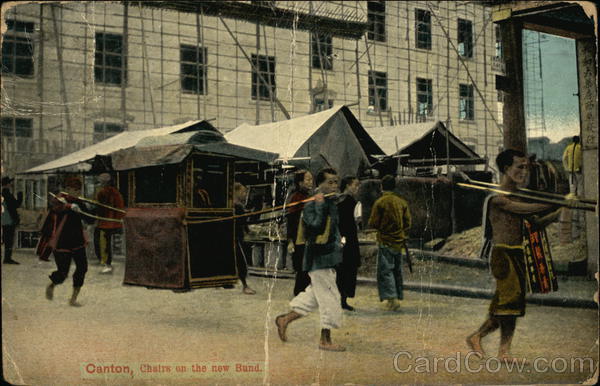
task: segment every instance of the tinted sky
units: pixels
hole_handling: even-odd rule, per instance
[[[546,34],[540,34],[541,48],[542,80],[546,131],[545,135],[555,142],[565,137],[579,134],[579,116],[578,97],[573,95],[578,92],[575,45],[575,40]],[[525,30],[524,40],[534,38],[539,33]],[[528,70],[524,77],[535,75],[535,70]],[[536,98],[528,99],[532,97],[526,93],[526,97],[530,103],[535,102]],[[540,91],[537,95],[542,95]],[[538,134],[539,130],[534,132]]]

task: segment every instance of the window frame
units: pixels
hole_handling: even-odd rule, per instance
[[[327,110],[332,108],[334,104],[334,100],[328,98],[326,101],[323,97],[315,96],[314,99],[314,112],[319,112]]]
[[[271,101],[271,95],[275,100],[277,87],[276,82],[276,65],[275,56],[260,55],[252,54],[251,59],[253,64],[251,74],[251,96],[252,100],[260,100]],[[264,84],[258,75],[259,72],[262,76],[262,78],[269,82],[271,87],[271,93],[268,92],[269,88],[269,84]],[[263,64],[266,68],[264,71],[262,68]]]
[[[317,32],[310,32],[311,48],[311,62],[312,68],[327,70],[333,70],[333,39],[331,35]],[[322,54],[320,56],[318,51],[319,47]],[[318,53],[315,56],[315,51]]]
[[[494,25],[495,37],[495,59],[500,60],[504,59],[503,58],[503,45],[501,35],[501,25],[497,24]]]
[[[369,105],[374,106],[375,111],[387,111],[388,107],[388,93],[387,72],[375,71],[368,70],[368,95]],[[376,103],[375,96],[377,96],[377,103]],[[377,84],[379,83],[385,83],[383,84]],[[383,99],[383,105],[381,102]]]
[[[367,21],[368,25],[367,30],[367,36],[368,40],[382,42],[387,42],[386,17],[386,12],[385,1],[379,0],[369,0],[367,3]]]
[[[416,91],[417,101],[416,112],[418,116],[423,117],[428,117],[432,116],[433,112],[433,90],[432,79],[416,77]],[[421,100],[424,95],[426,99],[427,108],[423,114],[421,108]],[[424,91],[420,89],[424,85],[425,89]]]
[[[473,53],[474,49],[473,42],[473,25],[472,21],[465,19],[458,18],[457,25],[457,41],[458,43],[457,48],[460,56],[464,58],[473,58]],[[466,26],[469,26],[468,30],[465,30]]]
[[[2,62],[0,72],[4,75],[10,75],[25,78],[33,78],[36,74],[34,57],[35,51],[33,35],[35,30],[35,23],[33,22],[11,19],[6,20],[7,30],[2,39]],[[25,46],[25,52],[18,51],[18,47],[22,47]],[[26,72],[19,72],[25,68],[29,70]],[[5,63],[10,65],[5,67]],[[23,66],[24,62],[28,66]]]
[[[432,50],[432,33],[431,12],[426,10],[415,8],[415,47],[419,49]],[[424,15],[428,16],[429,20],[428,22],[421,21],[419,15],[421,13]],[[427,36],[424,44],[419,43],[424,41],[419,37],[424,35]],[[427,31],[422,31],[420,28],[425,25],[428,29]]]
[[[207,95],[207,47],[185,44],[180,44],[180,85],[182,93],[200,95]],[[194,51],[196,57],[194,62],[185,60],[183,54],[184,50],[189,51]],[[185,85],[185,79],[196,79],[195,86],[197,88],[187,88]],[[190,73],[184,73],[184,68],[189,68],[194,70],[195,74]]]
[[[107,32],[95,32],[95,43],[96,41],[94,60],[94,79],[95,83],[107,86],[127,86],[128,80],[126,43],[122,34]],[[120,42],[119,50],[111,51],[106,50],[107,37],[115,40],[119,40]],[[107,58],[120,58],[120,66],[107,65]],[[101,52],[98,49],[98,43],[101,39],[102,48]],[[114,74],[115,78],[107,79],[107,74]],[[103,59],[101,64],[97,63],[100,56]],[[118,82],[111,80],[116,78],[120,79]],[[99,71],[101,71],[101,76],[99,76]]]
[[[33,118],[26,118],[12,117],[8,116],[6,117],[0,117],[0,128],[2,132],[1,136],[4,137],[16,139],[17,138],[26,138],[33,139]],[[29,124],[25,126],[17,126],[17,121],[23,122],[27,122]],[[6,127],[7,127],[6,122],[9,122],[10,120],[9,134],[7,134]],[[19,135],[19,132],[23,133],[24,132],[30,135]],[[17,130],[20,128],[22,130]],[[26,129],[25,131],[22,129]]]
[[[474,88],[472,84],[459,84],[459,121],[475,121],[474,93]],[[467,91],[466,93],[463,93],[463,89]],[[464,110],[464,116],[462,115]]]
[[[93,144],[98,143],[103,141],[125,131],[125,129],[122,124],[118,123],[98,121],[100,122],[94,122],[93,135]],[[115,128],[119,128],[121,130],[107,130],[108,126]],[[97,130],[101,126],[103,130]],[[109,136],[108,133],[113,133]]]

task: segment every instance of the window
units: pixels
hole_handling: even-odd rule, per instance
[[[326,104],[325,99],[321,98],[315,98],[314,101],[315,107],[314,111],[317,112],[323,111],[329,109],[333,107],[334,102],[332,99],[328,99]]]
[[[460,19],[458,19],[458,50],[460,55],[464,57],[471,58],[473,55],[473,44],[472,23],[471,21]]]
[[[135,171],[135,199],[136,203],[175,203],[177,200],[177,175],[178,165],[168,165],[164,166],[155,166],[140,168]]]
[[[252,71],[252,99],[271,100],[270,96],[269,87],[274,96],[276,90],[275,75],[275,58],[271,56],[257,55],[252,54],[252,61],[254,65]],[[257,75],[260,73],[263,80]],[[266,81],[269,84],[265,84]]]
[[[369,105],[373,106],[380,111],[385,111],[387,108],[387,75],[385,72],[369,71],[368,73],[369,77],[368,84],[369,84],[369,88],[368,92],[369,96]]]
[[[93,142],[95,143],[100,142],[106,139],[124,131],[122,126],[118,124],[101,122],[96,122],[98,123],[94,123],[94,133]]]
[[[7,117],[1,119],[1,126],[2,136],[5,137],[33,138],[32,119]]]
[[[499,25],[495,25],[495,56],[498,60],[503,58],[502,49],[501,30],[501,26]]]
[[[181,85],[182,91],[197,94],[206,94],[206,68],[207,49],[205,48],[191,45],[181,45],[180,50],[181,74]]]
[[[94,69],[96,82],[117,85],[126,84],[127,78],[127,71],[126,73],[127,61],[126,54],[124,51],[123,39],[121,35],[104,33],[96,33],[96,41],[95,64]]]
[[[428,11],[417,9],[415,11],[416,33],[416,40],[415,38],[417,48],[431,50],[432,41],[431,36],[431,13]]]
[[[473,86],[469,85],[460,84],[459,113],[459,120],[474,120],[474,109]]]
[[[368,39],[377,41],[386,42],[385,23],[385,1],[368,1]]]
[[[312,33],[311,36],[312,58],[312,64],[313,68],[322,68],[326,70],[332,70],[332,57],[333,53],[332,46],[332,38],[333,37],[317,33]]]
[[[45,184],[43,179],[20,179],[16,181],[16,191],[24,192],[23,197],[22,208],[31,210],[38,209],[46,209],[46,201]]]
[[[34,71],[33,62],[33,54],[34,48],[29,34],[33,33],[34,27],[34,23],[30,22],[24,22],[12,20],[7,20],[7,31],[2,42],[2,73],[8,74],[12,74],[20,76],[32,76]]]
[[[417,78],[417,114],[422,117],[431,115],[433,106],[432,79],[427,79]]]

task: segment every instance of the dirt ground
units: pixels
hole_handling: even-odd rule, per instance
[[[351,301],[358,311],[344,313],[344,327],[332,333],[334,341],[348,347],[346,352],[338,353],[318,351],[318,314],[303,318],[290,325],[287,344],[278,339],[273,320],[276,315],[287,311],[293,284],[291,280],[250,277],[249,282],[259,293],[253,296],[242,295],[240,289],[205,289],[182,293],[122,285],[124,261],[117,259],[113,275],[99,275],[100,267],[91,264],[81,296],[82,308],[68,307],[67,302],[71,288],[70,279],[56,290],[53,302],[44,299],[44,290],[54,263],[39,263],[30,252],[19,251],[14,258],[22,263],[17,266],[2,265],[2,320],[3,376],[12,384],[209,384],[404,384],[409,383],[452,384],[579,383],[590,377],[598,362],[598,310],[556,308],[528,305],[526,317],[519,320],[513,346],[513,355],[527,358],[532,364],[519,370],[499,364],[493,357],[497,349],[499,336],[497,332],[484,339],[484,347],[491,356],[487,360],[466,359],[465,336],[479,326],[487,313],[488,301],[406,292],[402,312],[392,313],[383,310],[373,286],[359,286],[356,298]]]

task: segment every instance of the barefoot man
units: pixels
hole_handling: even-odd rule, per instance
[[[548,214],[557,206],[546,204],[521,202],[514,198],[504,195],[492,196],[488,202],[487,217],[491,226],[493,247],[491,253],[490,264],[491,270],[496,282],[496,290],[489,308],[489,315],[487,319],[479,329],[467,338],[467,343],[471,350],[481,357],[485,355],[481,345],[481,339],[500,327],[501,334],[498,358],[507,361],[515,360],[510,353],[510,348],[515,329],[517,318],[525,315],[526,273],[523,246],[523,219],[534,220],[539,226],[557,219],[558,211]],[[500,188],[505,191],[516,192],[518,187],[526,185],[528,174],[528,160],[522,152],[509,149],[498,154],[496,161],[498,169],[502,173]],[[547,215],[536,219],[535,215]]]

